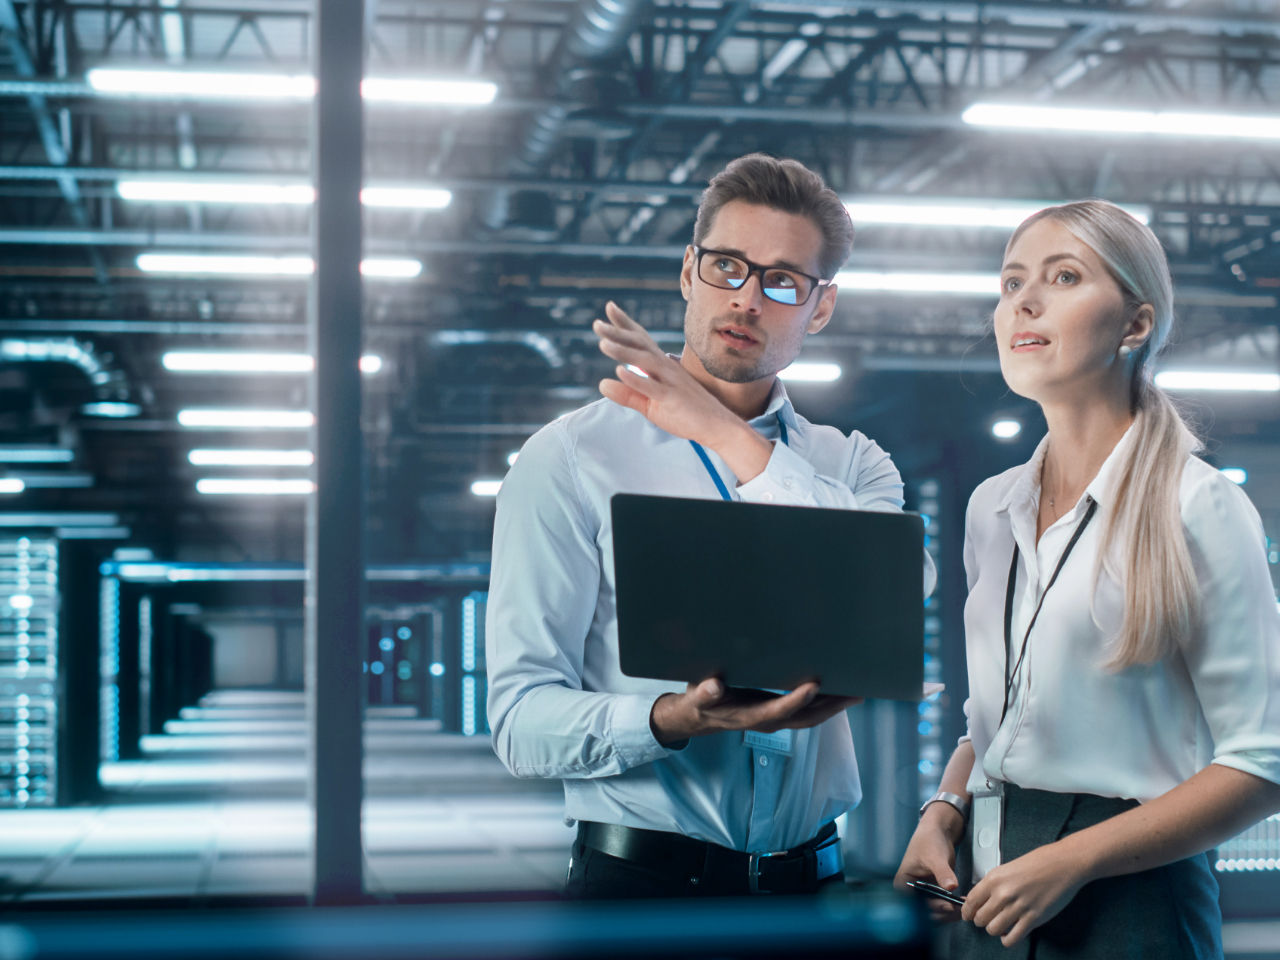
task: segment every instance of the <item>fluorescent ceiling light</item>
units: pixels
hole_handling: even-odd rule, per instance
[[[780,371],[778,376],[785,381],[792,382],[815,382],[828,383],[839,379],[842,374],[842,369],[838,364],[826,362],[805,362],[797,361]]]
[[[452,193],[448,190],[437,188],[407,187],[365,187],[360,193],[361,201],[365,206],[386,208],[438,210],[448,207],[452,199]]]
[[[145,253],[137,256],[136,265],[142,272],[196,275],[309,276],[314,270],[314,262],[310,256],[289,256],[281,257],[265,256]]]
[[[906,293],[911,294],[954,294],[999,297],[1000,286],[998,274],[848,271],[837,273],[834,283],[841,287],[854,290]]]
[[[178,412],[178,422],[183,426],[197,428],[245,428],[304,429],[314,425],[314,415],[308,411],[290,410],[246,409],[190,408]]]
[[[1247,481],[1248,475],[1245,469],[1237,467],[1224,467],[1219,470],[1227,478],[1237,485],[1244,485]]]
[[[197,492],[206,495],[303,495],[313,493],[315,489],[315,483],[308,479],[199,479],[196,485]]]
[[[175,180],[154,180],[124,179],[116,183],[117,194],[123,199],[140,202],[305,205],[314,204],[315,192],[313,185],[301,182],[259,182],[248,179],[187,178]],[[385,208],[431,210],[443,209],[451,203],[452,192],[439,188],[374,186],[361,189],[361,201],[367,206]]]
[[[64,463],[71,462],[74,457],[74,451],[66,448],[50,446],[28,445],[0,445],[0,463]]]
[[[414,279],[422,273],[422,263],[418,260],[403,258],[366,258],[361,263],[360,270],[363,276],[373,278],[402,279]]]
[[[200,448],[191,450],[188,455],[189,462],[194,465],[206,466],[283,466],[304,467],[311,466],[314,462],[314,453],[306,449],[222,449]]]
[[[493,497],[497,495],[502,485],[502,481],[494,479],[484,479],[475,481],[471,484],[470,489],[472,494],[479,497]]]
[[[279,352],[261,353],[226,351],[169,351],[162,355],[161,361],[166,370],[178,372],[255,373],[305,373],[314,369],[314,359],[308,354]],[[369,354],[360,357],[359,366],[363,373],[376,373],[382,369],[383,362],[381,357]]]
[[[314,360],[310,355],[298,353],[264,353],[201,351],[169,351],[162,355],[161,361],[164,368],[171,371],[192,372],[308,372],[314,368]]]
[[[1273,140],[1280,139],[1280,117],[1274,116],[1160,111],[1094,109],[984,103],[976,103],[963,112],[961,120],[970,125],[1023,130],[1044,130],[1135,135],[1178,136],[1206,139],[1220,138]]]
[[[81,406],[81,412],[87,416],[120,419],[138,416],[141,412],[141,407],[137,404],[129,402],[113,401],[99,401],[86,403]]]
[[[13,513],[0,513],[0,527],[55,527],[114,526],[118,524],[118,515],[114,513],[39,512]]]
[[[11,477],[21,480],[25,485],[27,489],[78,489],[91,488],[94,483],[94,478],[91,474],[80,472],[30,472],[24,471],[17,473],[10,474]]]
[[[86,82],[98,92],[146,96],[260,100],[279,99],[304,101],[314,98],[316,86],[313,76],[302,74],[267,74],[179,70],[96,68],[86,72]]]
[[[18,494],[24,491],[26,486],[24,481],[15,477],[0,477],[0,494]]]
[[[199,276],[220,275],[298,277],[310,276],[314,271],[314,260],[308,256],[262,256],[206,254],[169,254],[147,253],[138,255],[136,265],[141,272]],[[360,270],[363,276],[374,278],[411,279],[421,275],[422,263],[416,259],[398,258],[367,258],[361,262]]]
[[[1165,370],[1156,374],[1155,383],[1163,389],[1178,391],[1179,390],[1270,392],[1280,391],[1280,373],[1252,373],[1237,371],[1171,370]]]
[[[1048,206],[1055,205],[1055,201],[1013,201],[988,199],[916,198],[887,199],[873,198],[856,198],[844,204],[855,224],[862,225],[871,223],[947,227],[983,227],[1011,229],[1021,224],[1026,218]],[[1126,206],[1124,209],[1144,224],[1149,222],[1151,213],[1148,207]]]
[[[95,68],[87,72],[86,79],[91,88],[101,93],[125,95],[251,101],[282,100],[305,101],[314,98],[317,86],[314,77],[304,74],[264,74],[184,70]],[[361,86],[363,98],[371,102],[432,105],[480,106],[490,104],[497,95],[497,85],[487,81],[374,78],[365,78]]]
[[[497,93],[497,85],[488,81],[367,78],[362,81],[361,91],[364,98],[373,102],[408,104],[432,104],[470,106],[482,106],[493,102]]]
[[[991,428],[992,435],[999,439],[1006,440],[1015,438],[1021,433],[1022,427],[1021,423],[1017,420],[1011,419],[1001,419],[992,423]]]
[[[314,202],[315,192],[311,185],[300,183],[263,183],[246,180],[237,181],[225,180],[216,181],[182,180],[121,180],[116,183],[117,194],[123,199],[134,201],[187,203],[192,202],[252,204],[277,204],[306,205]]]

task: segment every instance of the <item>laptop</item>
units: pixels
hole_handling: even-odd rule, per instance
[[[817,679],[824,694],[919,701],[923,691],[923,521],[918,515],[616,493],[611,500],[621,670],[628,676],[693,683],[717,674],[729,686],[787,691],[808,680]]]

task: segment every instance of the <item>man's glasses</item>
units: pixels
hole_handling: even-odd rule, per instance
[[[763,266],[730,253],[702,248],[695,245],[696,271],[699,279],[711,286],[722,289],[738,289],[745,285],[754,273],[759,275],[763,296],[775,302],[797,306],[806,303],[815,289],[831,284],[831,280],[824,280],[793,269],[774,266]]]

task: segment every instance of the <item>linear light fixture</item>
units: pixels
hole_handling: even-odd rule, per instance
[[[305,429],[314,425],[314,416],[310,411],[267,409],[255,409],[189,408],[179,411],[177,418],[181,425],[192,428],[263,429]]]
[[[40,528],[53,527],[84,527],[88,526],[107,527],[118,525],[119,519],[116,513],[44,512],[0,513],[0,527],[36,527]]]
[[[991,432],[994,437],[1001,440],[1010,440],[1016,438],[1022,432],[1022,426],[1019,420],[1013,419],[1000,419],[995,421],[991,425]]]
[[[140,405],[125,401],[96,401],[83,404],[80,409],[84,415],[112,419],[121,419],[134,417],[140,415],[141,411]]]
[[[1012,229],[1033,214],[1060,201],[1014,201],[991,199],[905,197],[896,199],[868,197],[851,199],[844,204],[855,224],[886,224],[947,227],[971,227]],[[1151,208],[1141,206],[1122,206],[1143,224],[1150,222]]]
[[[196,488],[198,493],[206,495],[303,495],[313,493],[315,489],[315,483],[308,479],[240,479],[206,478],[197,481]]]
[[[136,257],[137,268],[144,273],[196,276],[222,275],[226,276],[309,277],[314,271],[314,260],[308,256],[276,256],[195,254],[143,253]],[[373,278],[412,279],[422,273],[422,263],[414,259],[390,258],[365,258],[360,267],[363,276]]]
[[[473,482],[470,487],[471,493],[478,497],[493,497],[497,495],[502,485],[502,480],[494,479],[480,479]]]
[[[1248,476],[1247,472],[1244,468],[1236,467],[1221,467],[1220,472],[1227,478],[1237,485],[1243,485],[1247,482]]]
[[[1254,373],[1239,371],[1175,370],[1164,370],[1155,375],[1155,384],[1163,389],[1178,391],[1268,392],[1280,392],[1280,373]]]
[[[933,295],[940,294],[952,294],[998,298],[1000,290],[999,275],[995,274],[852,271],[837,273],[834,281],[838,286],[853,290]]]
[[[833,382],[841,377],[842,370],[839,364],[828,362],[812,362],[796,361],[779,372],[778,376],[785,381],[792,382],[805,382],[826,383]]]
[[[308,205],[315,202],[315,188],[305,182],[268,182],[221,177],[215,178],[152,179],[124,179],[116,182],[116,193],[123,199],[138,202],[205,203],[284,205]],[[366,206],[384,208],[430,210],[445,209],[452,201],[452,191],[439,188],[404,186],[371,186],[360,190],[361,201]]]
[[[974,104],[962,113],[962,121],[971,125],[1006,129],[1101,133],[1119,135],[1143,135],[1189,137],[1200,139],[1241,139],[1280,140],[1280,116],[1079,108],[981,102]]]
[[[27,489],[82,489],[91,488],[94,484],[94,478],[92,474],[81,472],[49,471],[24,471],[9,473],[10,477],[20,480]]]
[[[66,448],[53,446],[31,445],[0,445],[0,463],[70,463],[74,458],[74,452]]]
[[[86,83],[99,93],[133,96],[249,101],[307,101],[314,97],[316,89],[315,77],[305,74],[266,74],[183,70],[96,68],[86,72]],[[379,78],[363,79],[361,87],[363,98],[371,102],[417,105],[482,106],[491,103],[497,95],[497,85],[488,81],[464,80]]]
[[[0,494],[17,494],[21,493],[25,490],[26,486],[25,482],[21,479],[16,477],[0,477]]]
[[[170,351],[162,354],[161,361],[165,369],[176,372],[242,373],[305,373],[314,369],[314,359],[308,354],[279,352],[275,353],[220,351]],[[367,353],[358,360],[361,371],[367,374],[379,372],[384,364],[380,356]]]
[[[188,452],[188,459],[191,464],[201,466],[271,466],[304,467],[311,466],[314,462],[314,453],[306,449],[232,449],[198,448]]]

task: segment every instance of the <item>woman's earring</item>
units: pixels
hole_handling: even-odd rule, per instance
[[[1118,349],[1118,356],[1122,359],[1128,359],[1132,353],[1132,348],[1127,345],[1122,344]]]

